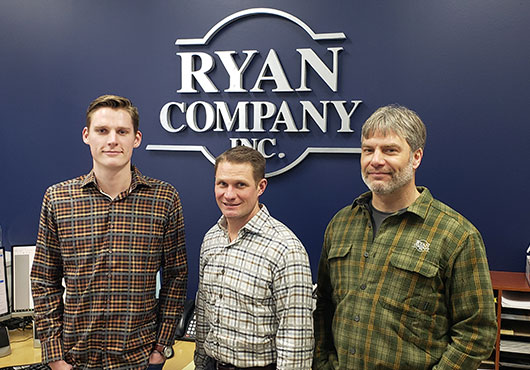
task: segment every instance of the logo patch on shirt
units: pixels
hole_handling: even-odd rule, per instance
[[[424,240],[416,240],[414,247],[418,252],[427,252],[429,251],[430,243]]]

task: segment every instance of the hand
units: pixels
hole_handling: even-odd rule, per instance
[[[150,356],[149,360],[149,364],[160,364],[165,362],[166,360],[164,356],[159,352],[157,351],[153,351]],[[51,369],[54,370],[56,369]]]
[[[56,361],[48,363],[48,366],[53,370],[69,370],[73,368],[74,367],[63,360],[59,360],[57,361]]]

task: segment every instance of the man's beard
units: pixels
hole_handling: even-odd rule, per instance
[[[408,164],[403,168],[399,171],[391,174],[391,179],[386,182],[373,181],[376,183],[374,184],[370,183],[370,182],[363,172],[362,175],[363,180],[370,190],[374,193],[381,195],[385,195],[390,194],[406,185],[412,180],[414,176],[414,172],[412,164],[413,160],[413,156],[411,154]]]

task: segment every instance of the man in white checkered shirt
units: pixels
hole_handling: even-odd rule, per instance
[[[311,369],[313,348],[312,289],[312,277],[306,250],[294,233],[270,215],[266,207],[258,202],[268,183],[265,177],[265,159],[258,151],[244,146],[238,146],[223,153],[215,161],[215,195],[217,203],[223,215],[219,220],[205,235],[201,249],[199,279],[199,286],[196,302],[197,329],[195,359],[196,369],[244,370],[298,370]]]

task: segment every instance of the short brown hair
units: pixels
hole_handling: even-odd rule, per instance
[[[253,176],[257,184],[261,179],[265,178],[265,171],[266,161],[262,154],[258,151],[252,148],[243,145],[239,145],[227,150],[216,158],[215,165],[215,173],[217,173],[218,164],[224,161],[241,164],[244,163],[248,163],[252,166],[253,172]]]
[[[131,117],[135,135],[138,131],[139,127],[139,116],[137,108],[133,105],[131,101],[127,98],[115,95],[102,95],[91,102],[87,110],[86,115],[86,127],[90,129],[91,120],[93,113],[98,109],[106,107],[114,109],[122,109],[128,112]]]

